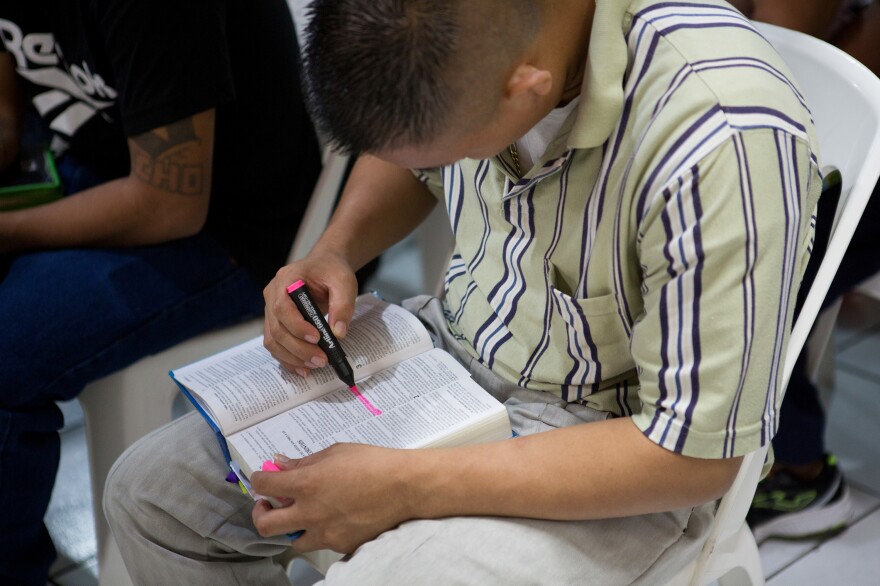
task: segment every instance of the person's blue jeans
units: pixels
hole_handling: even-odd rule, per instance
[[[261,314],[263,307],[261,290],[253,278],[231,259],[223,247],[204,234],[160,245],[119,249],[73,249],[22,254],[10,259],[5,277],[0,273],[0,507],[0,584],[45,584],[55,552],[43,520],[50,498],[60,457],[59,431],[64,421],[55,401],[75,398],[87,383],[207,330]],[[68,159],[60,161],[59,170],[70,192],[75,192],[100,182],[99,178]]]

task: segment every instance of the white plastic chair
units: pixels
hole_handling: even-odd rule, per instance
[[[822,164],[835,166],[841,171],[844,183],[837,214],[827,250],[790,338],[783,371],[783,389],[787,384],[796,360],[809,334],[828,289],[880,173],[880,81],[865,67],[835,47],[810,36],[767,24],[757,24],[758,28],[783,57],[804,94],[817,126]],[[697,559],[682,570],[669,585],[705,585],[717,580],[723,585],[742,584],[760,585],[764,583],[759,553],[753,536],[745,521],[767,453],[766,447],[746,455],[734,484],[720,503],[709,539]]]
[[[164,351],[144,358],[124,369],[89,384],[79,396],[84,415],[89,458],[101,585],[122,586],[130,582],[103,514],[102,503],[105,481],[111,467],[124,450],[141,437],[171,420],[173,403],[180,392],[168,375],[169,370],[240,343],[262,333],[263,319],[259,318],[197,336]],[[348,157],[328,151],[324,158],[324,165],[301,223],[289,256],[289,262],[305,256],[320,236],[327,224],[344,178]]]

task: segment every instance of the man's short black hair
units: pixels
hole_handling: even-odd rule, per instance
[[[491,90],[498,89],[513,60],[537,27],[537,16],[530,0],[315,0],[311,5],[304,52],[304,85],[312,115],[321,132],[326,135],[334,146],[345,152],[365,152],[422,144],[447,129],[466,95],[485,96]]]

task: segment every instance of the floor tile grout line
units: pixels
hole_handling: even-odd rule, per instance
[[[880,502],[877,502],[862,515],[853,519],[841,532],[823,539],[818,540],[813,546],[806,550],[770,575],[765,576],[765,582],[768,582],[797,563],[801,561],[824,545],[832,542],[838,539],[845,533],[852,530],[855,526],[864,521],[870,516],[880,509]]]
[[[880,508],[880,490],[869,485],[863,484],[856,480],[852,480],[846,479],[845,475],[846,483],[854,487],[860,491],[875,499],[879,501],[875,504],[875,508]]]
[[[856,376],[876,384],[880,384],[880,373],[876,373],[857,365],[851,363],[845,360],[838,360],[835,368],[842,370],[848,374]]]
[[[820,547],[823,541],[817,541],[813,546],[802,552],[797,556],[771,574],[764,577],[766,582],[768,582],[803,559],[808,555]]]
[[[854,515],[852,519],[846,528],[847,530],[856,524],[864,520],[878,512],[880,509],[880,503],[876,503],[872,508],[867,509],[857,516]]]
[[[54,576],[50,578],[50,581],[57,586],[59,586],[59,584],[56,580],[60,579],[73,573],[79,570],[88,571],[93,562],[96,562],[96,556],[92,556],[81,562],[75,564],[71,567],[63,572],[55,574]],[[94,583],[98,583],[96,579]]]
[[[845,335],[833,334],[839,336],[834,339],[834,348],[835,354],[839,354],[851,348],[867,338],[871,337],[870,335],[866,335],[866,330],[860,330],[858,331],[851,331]]]
[[[837,336],[834,341],[839,342],[836,347],[840,347],[844,345],[852,345],[852,341],[861,338],[866,338],[871,336],[872,332],[876,331],[880,331],[880,323],[872,323],[871,325],[858,329],[835,326],[831,336]]]
[[[59,430],[59,434],[63,435],[69,433],[78,431],[85,428],[84,421],[83,423],[68,427],[66,426]]]
[[[876,336],[880,335],[880,326],[875,325],[868,328],[847,334],[841,339],[835,340],[835,353],[839,355],[839,354],[848,350],[862,342]]]
[[[58,568],[54,568],[50,573],[50,578],[59,576],[63,574],[68,573],[71,569],[75,569],[83,562],[79,562],[72,560],[68,558],[66,563]]]

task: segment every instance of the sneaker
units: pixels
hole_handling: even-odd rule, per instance
[[[769,538],[800,539],[827,537],[841,532],[851,520],[853,512],[850,492],[837,465],[836,457],[828,455],[820,475],[812,480],[805,480],[794,477],[786,471],[781,470],[759,483],[749,512],[746,519],[754,535],[756,542],[760,543]]]

